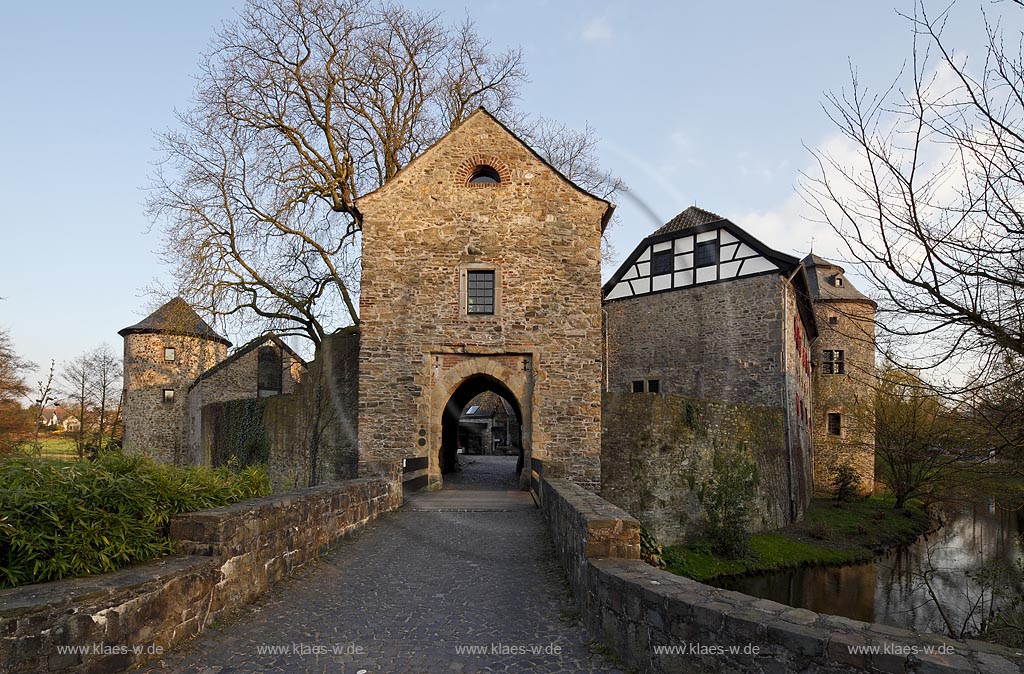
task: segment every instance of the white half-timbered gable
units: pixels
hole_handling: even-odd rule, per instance
[[[792,268],[797,259],[766,247],[730,221],[696,207],[690,207],[642,242],[604,287],[605,300],[613,300],[774,272]]]

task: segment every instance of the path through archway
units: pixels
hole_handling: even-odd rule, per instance
[[[519,488],[519,479],[524,459],[524,444],[522,440],[522,410],[514,394],[500,380],[488,375],[478,374],[466,378],[452,394],[442,411],[442,434],[438,460],[446,489],[490,489],[509,490]]]

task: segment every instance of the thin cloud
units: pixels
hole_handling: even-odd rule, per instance
[[[585,42],[596,43],[609,42],[613,36],[613,30],[609,20],[605,17],[599,16],[592,18],[584,24],[580,34],[581,39]]]

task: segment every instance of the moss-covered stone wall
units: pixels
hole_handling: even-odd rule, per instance
[[[698,494],[699,486],[710,472],[715,448],[738,449],[749,453],[756,463],[758,472],[758,489],[752,496],[755,502],[753,528],[759,532],[788,524],[791,478],[785,442],[785,415],[781,408],[696,400],[674,395],[606,392],[603,397],[602,423],[601,496],[633,515],[664,544],[677,544],[698,535],[702,525],[702,512]],[[810,498],[806,481],[794,480],[793,497],[801,503]]]

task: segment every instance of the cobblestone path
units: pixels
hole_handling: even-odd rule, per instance
[[[524,504],[522,492],[506,492],[497,487],[488,492],[447,490],[423,495],[332,549],[322,560],[297,573],[224,625],[216,626],[141,671],[181,674],[287,673],[350,674],[400,674],[504,672],[541,673],[622,673],[589,646],[588,637],[577,619],[566,582],[539,510]],[[461,499],[474,503],[474,508],[460,507]]]

